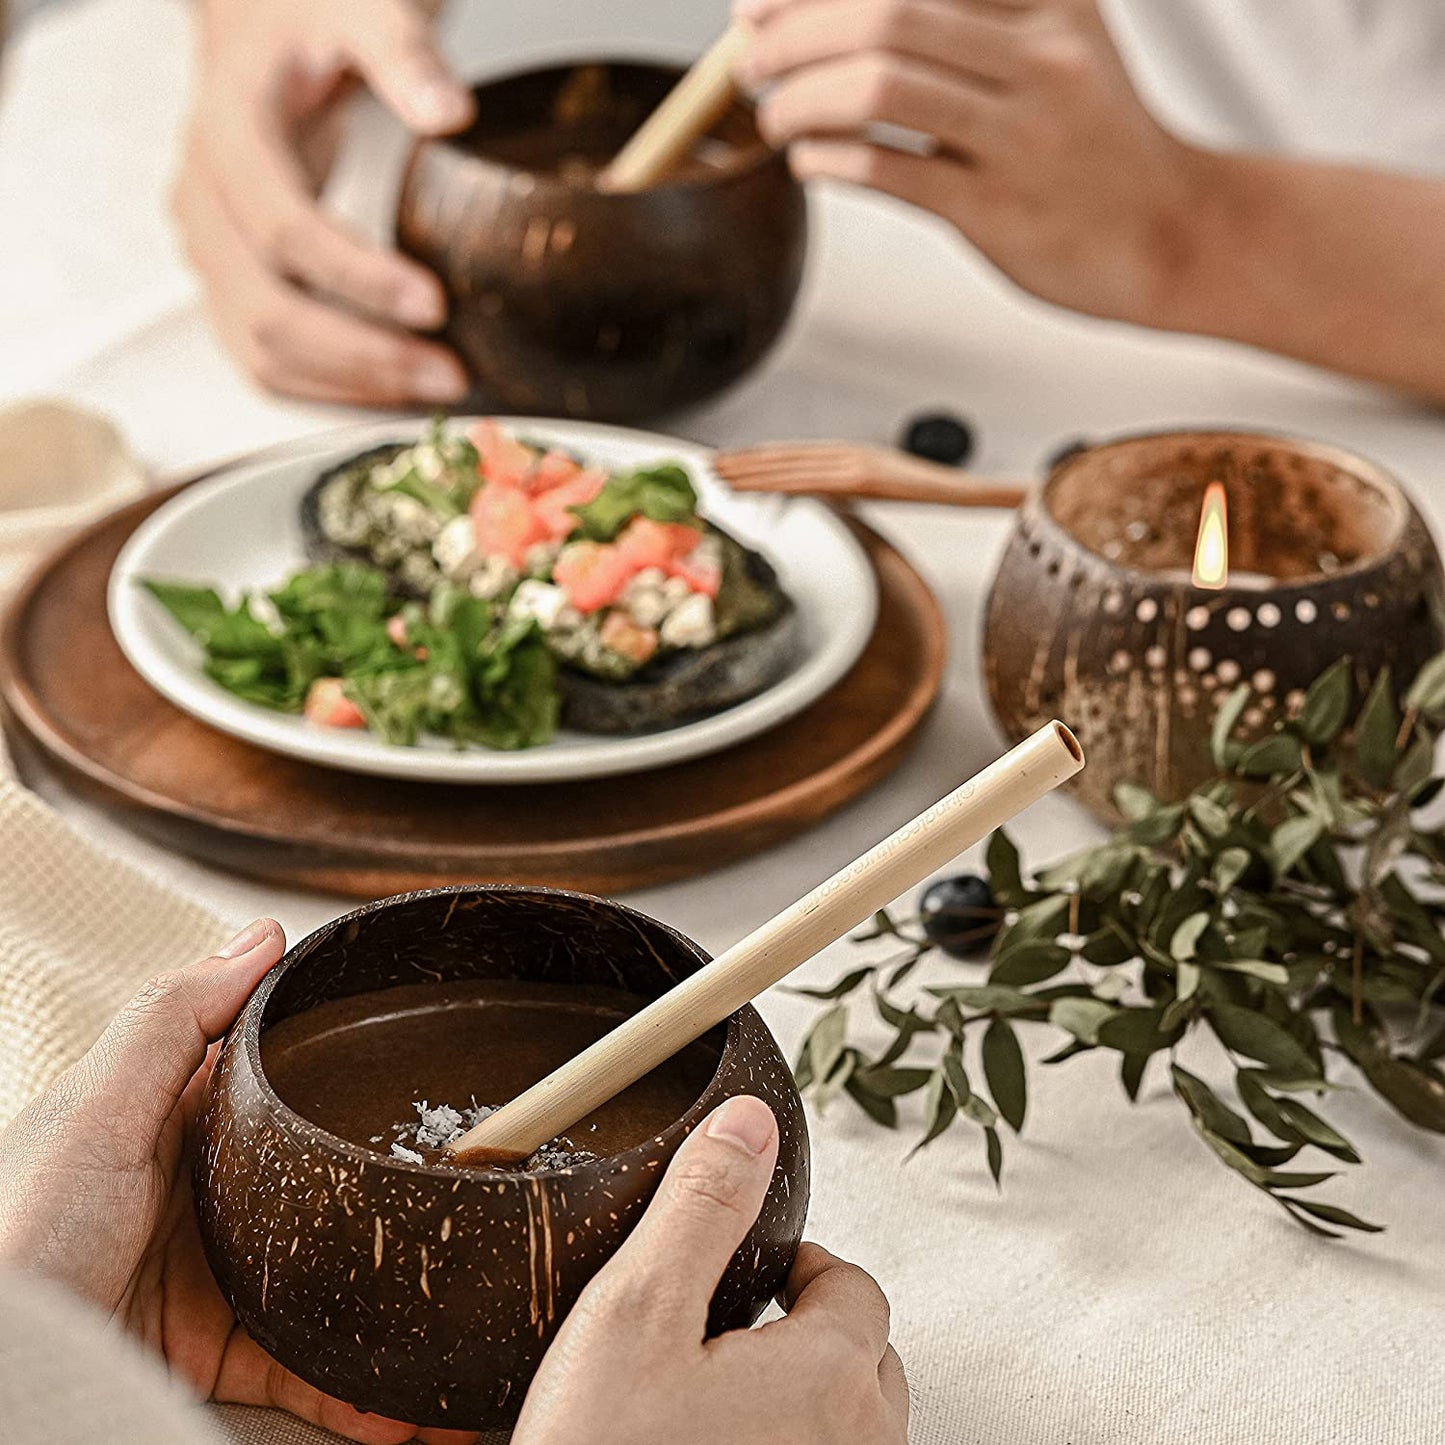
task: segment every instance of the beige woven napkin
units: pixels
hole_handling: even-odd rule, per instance
[[[211,912],[129,863],[98,848],[17,781],[0,742],[0,1126],[87,1048],[119,1008],[151,974],[206,957],[232,932]],[[0,592],[9,590],[34,558],[66,532],[145,489],[145,476],[108,422],[60,403],[44,402],[0,412]],[[279,1411],[222,1406],[210,1412],[220,1436],[236,1445],[325,1445],[339,1438]]]

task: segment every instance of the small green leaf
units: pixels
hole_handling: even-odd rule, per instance
[[[1287,819],[1274,828],[1270,838],[1271,859],[1277,877],[1282,878],[1288,875],[1321,837],[1322,827],[1319,819],[1311,815],[1298,815]]]
[[[893,1098],[906,1095],[924,1087],[931,1076],[933,1070],[917,1067],[872,1066],[855,1071],[852,1080],[862,1091],[879,1098]]]
[[[1278,1109],[1284,1117],[1305,1140],[1347,1162],[1360,1163],[1360,1157],[1348,1140],[1330,1125],[1299,1101],[1291,1098],[1283,1098],[1276,1101]]]
[[[1249,685],[1241,683],[1222,702],[1212,725],[1210,743],[1211,756],[1216,767],[1222,770],[1231,767],[1235,760],[1239,745],[1232,740],[1231,734],[1247,705],[1250,695]]]
[[[926,1090],[924,1102],[924,1111],[927,1124],[925,1133],[909,1154],[916,1153],[939,1137],[953,1122],[957,1114],[958,1106],[952,1091],[947,1087],[941,1068],[933,1073]]]
[[[984,1131],[986,1146],[986,1154],[989,1171],[997,1187],[1001,1188],[1001,1178],[1003,1163],[1002,1145],[997,1129],[993,1127],[986,1127]]]
[[[957,1103],[962,1107],[966,1106],[972,1095],[972,1091],[963,1062],[961,1040],[954,1038],[942,1056],[941,1065],[945,1079]]]
[[[1236,1076],[1236,1087],[1242,1103],[1259,1123],[1278,1138],[1290,1142],[1302,1142],[1297,1131],[1280,1109],[1279,1102],[1265,1089],[1262,1072],[1251,1069],[1240,1069]]]
[[[1026,1071],[1022,1051],[1013,1028],[1003,1017],[995,1017],[984,1033],[981,1052],[986,1082],[999,1113],[1016,1133],[1021,1130],[1025,1118],[1027,1103]]]
[[[1252,1142],[1251,1132],[1246,1121],[1222,1102],[1204,1081],[1175,1063],[1169,1070],[1175,1091],[1198,1121],[1213,1134],[1236,1145],[1249,1146]]]
[[[1121,1084],[1131,1102],[1137,1102],[1140,1089],[1151,1056],[1146,1054],[1124,1054],[1121,1060],[1120,1072]]]
[[[1036,901],[1024,907],[999,940],[1000,953],[1010,944],[1032,938],[1053,938],[1066,921],[1071,901],[1067,895],[1054,895]]]
[[[1358,759],[1367,781],[1376,788],[1383,788],[1388,784],[1397,759],[1396,741],[1400,724],[1399,712],[1395,704],[1389,666],[1381,668],[1361,710],[1355,725],[1355,740]]]
[[[1417,674],[1405,695],[1404,702],[1407,708],[1433,717],[1445,710],[1445,654],[1439,654],[1427,661]]]
[[[1201,911],[1191,914],[1183,920],[1173,932],[1169,945],[1169,953],[1175,960],[1182,961],[1192,960],[1195,956],[1199,939],[1209,925],[1210,919],[1208,913]]]
[[[1009,985],[1021,987],[1042,982],[1057,975],[1067,967],[1071,959],[1069,951],[1060,945],[1040,939],[1027,939],[1002,951],[989,976],[991,985]]]
[[[1230,892],[1249,867],[1251,859],[1248,851],[1241,847],[1233,846],[1224,849],[1217,855],[1212,866],[1211,879],[1217,892],[1222,896]]]
[[[1098,1033],[1100,1026],[1118,1011],[1110,1005],[1090,998],[1064,998],[1055,1000],[1050,1006],[1049,1022],[1063,1029],[1085,1044],[1098,1045]]]
[[[1187,809],[1194,822],[1207,837],[1217,840],[1223,838],[1229,833],[1231,826],[1230,814],[1224,807],[1207,797],[1200,794],[1196,794],[1188,800]]]
[[[1223,970],[1243,974],[1281,988],[1288,987],[1290,980],[1289,972],[1283,965],[1265,960],[1251,959],[1236,959],[1221,962],[1215,966]]]
[[[960,1111],[971,1120],[985,1128],[995,1127],[998,1121],[998,1116],[991,1106],[978,1094],[973,1094],[960,1103]]]
[[[1288,775],[1298,770],[1303,760],[1301,745],[1297,738],[1287,733],[1275,733],[1245,747],[1236,764],[1236,771],[1250,778],[1270,778]]]
[[[1220,1002],[1209,1004],[1208,1015],[1215,1032],[1227,1048],[1266,1065],[1270,1069],[1290,1078],[1305,1078],[1319,1073],[1318,1065],[1298,1039],[1262,1012]]]
[[[1299,719],[1299,727],[1308,741],[1318,746],[1331,742],[1338,734],[1348,716],[1353,693],[1351,659],[1341,657],[1317,678],[1307,691]]]
[[[1417,735],[1397,764],[1390,785],[1398,792],[1408,795],[1412,794],[1431,778],[1434,759],[1434,739],[1426,735]]]
[[[1151,1054],[1167,1047],[1177,1038],[1177,1030],[1164,1030],[1161,1025],[1162,1008],[1121,1008],[1098,1026],[1097,1041],[1100,1045],[1127,1053]]]
[[[845,1091],[863,1111],[877,1123],[892,1130],[897,1127],[897,1110],[895,1101],[892,1097],[876,1094],[863,1087],[860,1082],[860,1075],[854,1070],[844,1082]]]
[[[1126,821],[1136,822],[1154,815],[1162,805],[1151,791],[1135,783],[1124,781],[1116,786],[1113,795],[1115,806]]]
[[[827,1082],[843,1054],[847,1027],[847,1015],[844,1007],[839,1005],[828,1010],[818,1018],[808,1036],[805,1046],[812,1080],[820,1087]]]
[[[986,852],[986,866],[992,890],[997,900],[1008,907],[1021,903],[1025,893],[1021,872],[1019,851],[1003,829],[998,829],[990,836]]]
[[[1125,934],[1116,922],[1086,937],[1080,949],[1080,956],[1088,962],[1103,967],[1109,967],[1124,963],[1137,956],[1138,952],[1137,946]]]
[[[786,990],[794,994],[819,1000],[836,1000],[850,993],[874,972],[871,967],[864,967],[848,973],[829,986],[812,988],[806,987],[796,987]]]
[[[1197,989],[1201,978],[1201,970],[1198,964],[1186,961],[1181,961],[1176,971],[1176,1000],[1181,1003],[1185,1002],[1193,996]]]
[[[1016,988],[991,984],[972,986],[930,987],[925,991],[934,997],[953,1001],[957,1006],[987,1011],[1017,1013],[1035,1009],[1038,1003],[1027,994]]]
[[[1289,1202],[1292,1207],[1306,1212],[1315,1218],[1353,1230],[1369,1233],[1383,1233],[1383,1227],[1363,1220],[1352,1213],[1337,1206],[1295,1198],[1291,1198]]]

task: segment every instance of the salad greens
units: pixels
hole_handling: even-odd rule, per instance
[[[699,497],[686,471],[677,464],[667,463],[611,476],[591,502],[568,508],[580,521],[576,536],[598,542],[611,542],[629,521],[638,516],[662,523],[696,523]]]
[[[205,675],[246,701],[289,712],[301,712],[313,684],[324,678],[341,678],[345,694],[362,713],[369,728],[386,743],[413,744],[421,732],[499,749],[521,749],[546,742],[556,730],[559,708],[553,656],[534,620],[506,618],[500,606],[445,583],[425,602],[405,602],[389,594],[386,574],[362,563],[315,566],[293,575],[283,586],[227,606],[214,589],[151,579],[142,584],[205,649]]]

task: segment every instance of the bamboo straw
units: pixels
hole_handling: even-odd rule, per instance
[[[1054,720],[875,847],[457,1139],[447,1148],[463,1162],[516,1162],[561,1133],[958,854],[1078,772],[1085,762],[1076,738],[1063,724]]]
[[[732,69],[747,47],[748,36],[741,26],[734,23],[688,71],[597,177],[598,188],[613,191],[636,191],[659,181],[686,153],[697,138],[725,112],[735,93]]]

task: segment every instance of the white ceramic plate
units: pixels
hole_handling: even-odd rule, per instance
[[[332,730],[240,700],[203,676],[201,649],[137,582],[145,576],[213,585],[231,601],[244,590],[273,587],[306,562],[298,514],[300,498],[322,470],[373,445],[420,435],[419,422],[367,425],[293,445],[189,488],[146,520],[120,553],[110,580],[108,603],[112,629],[127,659],[153,687],[174,704],[212,726],[274,752],[345,770],[408,779],[470,783],[552,782],[620,774],[672,764],[727,748],[772,728],[808,706],[852,668],[873,630],[877,606],[876,580],[863,550],[837,516],[814,501],[733,494],[712,474],[706,449],[657,435],[611,427],[531,418],[507,419],[525,436],[553,442],[615,470],[672,459],[687,467],[700,493],[703,513],[768,556],[801,611],[802,657],[789,674],[763,693],[720,713],[660,732],[609,738],[562,730],[546,745],[516,753],[457,747],[437,738],[409,747],[384,743],[364,731]]]

